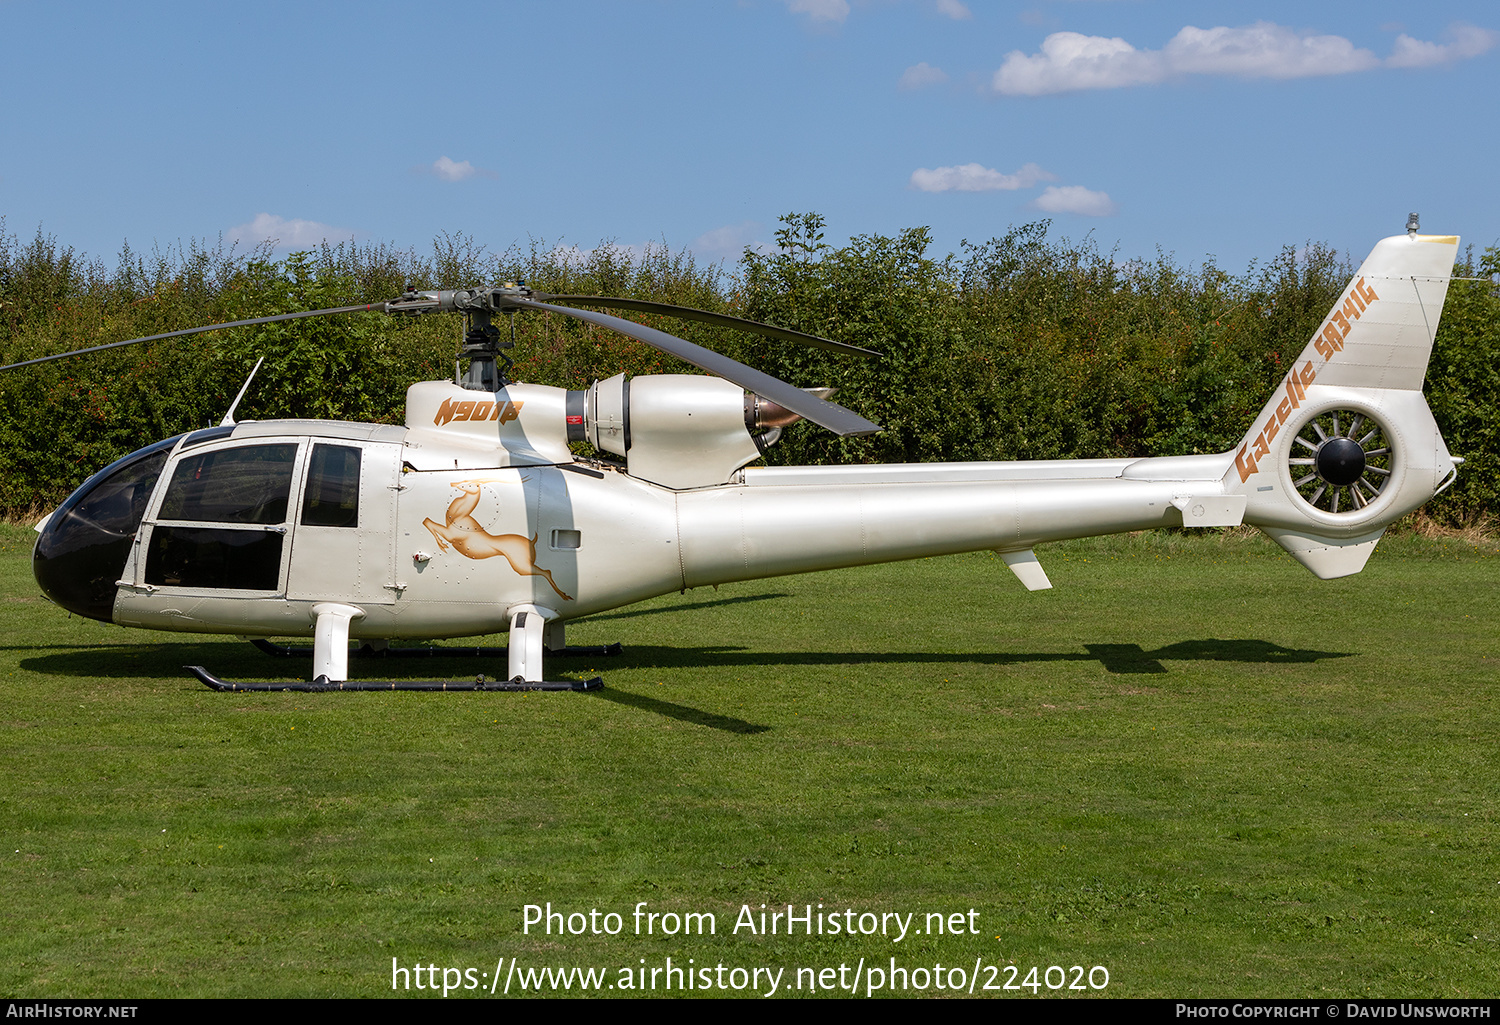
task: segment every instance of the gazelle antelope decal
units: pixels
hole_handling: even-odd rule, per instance
[[[451,547],[465,557],[478,560],[498,556],[504,557],[514,571],[521,576],[544,576],[553,590],[565,600],[573,600],[557,586],[549,571],[536,565],[536,534],[529,538],[519,534],[490,534],[472,515],[478,504],[484,484],[508,482],[490,478],[454,482],[450,485],[461,492],[450,504],[445,513],[445,524],[440,524],[430,518],[425,518],[423,524],[432,534],[440,549],[445,553]],[[528,477],[521,477],[517,483],[526,481]]]

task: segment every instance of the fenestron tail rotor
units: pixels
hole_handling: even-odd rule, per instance
[[[1357,514],[1378,500],[1395,471],[1397,454],[1384,427],[1367,413],[1352,409],[1333,409],[1314,416],[1298,428],[1291,447],[1288,466],[1294,488],[1302,499],[1320,511],[1332,514]]]

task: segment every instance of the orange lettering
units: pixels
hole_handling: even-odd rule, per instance
[[[1246,460],[1246,446],[1242,446],[1236,456],[1235,462],[1242,483],[1246,482],[1251,475],[1257,472],[1257,464],[1254,456]]]

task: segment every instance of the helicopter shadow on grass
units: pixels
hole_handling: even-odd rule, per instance
[[[707,609],[731,605],[790,597],[790,593],[766,593],[756,595],[740,596],[683,604],[664,605],[659,607],[638,609],[597,614],[580,618],[577,622],[599,622],[634,618],[644,616]]]
[[[753,723],[733,717],[704,711],[693,707],[611,687],[589,692],[592,697],[653,713],[681,721],[739,734],[757,734],[769,732],[773,727]]]
[[[618,670],[689,669],[696,667],[845,666],[868,664],[912,666],[966,664],[1005,666],[1065,662],[1097,662],[1110,674],[1165,674],[1164,661],[1223,662],[1276,665],[1312,664],[1325,659],[1352,657],[1358,653],[1287,648],[1261,639],[1210,639],[1180,641],[1151,650],[1129,643],[1085,643],[1083,652],[771,652],[736,646],[692,646],[631,645],[610,663]],[[75,647],[21,660],[22,669],[49,675],[122,679],[183,679],[184,689],[197,689],[194,681],[183,673],[183,664],[214,665],[235,679],[295,679],[298,673],[267,671],[268,664],[291,668],[294,663],[272,661],[240,641],[184,644],[102,645],[84,648]],[[591,692],[593,697],[687,723],[738,734],[768,733],[771,727],[614,687]],[[380,676],[396,679],[461,679],[475,675],[474,659],[450,659],[439,655],[413,663],[380,661]]]
[[[1360,653],[1287,648],[1261,639],[1210,639],[1178,641],[1149,651],[1132,643],[1085,643],[1083,652],[774,652],[745,648],[702,647],[628,646],[619,667],[687,668],[697,666],[844,666],[865,664],[920,665],[972,664],[1002,666],[1064,662],[1097,662],[1111,674],[1167,674],[1163,661],[1222,662],[1277,665],[1310,664],[1326,659],[1353,657]]]
[[[974,664],[1004,666],[1054,662],[1097,662],[1110,674],[1167,674],[1163,660],[1281,665],[1312,664],[1327,659],[1354,657],[1359,653],[1287,648],[1268,641],[1256,639],[1205,639],[1181,641],[1148,651],[1133,643],[1086,643],[1084,652],[999,653],[983,652],[768,652],[740,647],[702,646],[687,648],[640,645],[628,645],[617,667],[686,669],[694,667],[845,666],[865,664],[922,665]],[[594,692],[594,696],[686,721],[739,733],[765,733],[769,728],[612,688]]]
[[[185,644],[141,644],[78,646],[51,645],[59,651],[20,660],[21,669],[51,676],[99,679],[180,679],[185,690],[197,691],[200,685],[182,669],[186,664],[213,665],[231,679],[283,680],[292,681],[301,678],[297,670],[304,664],[310,667],[310,660],[272,659],[243,643],[238,641]],[[757,734],[769,731],[771,727],[685,705],[614,688],[589,693],[610,702],[689,723],[738,734]],[[412,662],[397,660],[355,664],[354,677],[364,679],[378,674],[367,666],[379,665],[378,676],[397,680],[440,679],[472,679],[476,674],[476,659],[435,656]],[[500,669],[484,675],[496,680],[503,675],[504,661],[499,657]],[[697,648],[708,658],[713,651],[733,649]]]
[[[1287,648],[1261,639],[1204,639],[1181,641],[1150,650],[1128,643],[1085,643],[1083,652],[879,652],[776,652],[732,645],[668,646],[631,644],[608,663],[616,669],[678,668],[737,666],[927,665],[970,664],[1005,666],[1041,663],[1096,661],[1112,674],[1162,674],[1168,672],[1162,661],[1229,662],[1248,664],[1311,664],[1327,659],[1353,657],[1360,653]],[[183,664],[213,665],[232,678],[264,677],[298,679],[297,661],[272,660],[240,641],[186,644],[48,645],[57,651],[19,660],[21,669],[53,676],[128,678],[182,678],[186,687],[192,679],[183,673]],[[475,659],[448,659],[439,654],[414,662],[380,660],[380,675],[399,679],[462,678],[475,676]],[[268,665],[285,668],[267,673]],[[0,650],[24,650],[13,645]],[[359,677],[375,675],[357,670]]]

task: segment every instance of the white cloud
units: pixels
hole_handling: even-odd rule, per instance
[[[1139,50],[1121,38],[1062,32],[1047,35],[1037,55],[1011,51],[993,76],[992,88],[1000,94],[1034,96],[1070,91],[1113,88],[1154,83],[1185,75],[1214,75],[1282,79],[1354,73],[1383,66],[1416,67],[1474,57],[1497,44],[1500,34],[1470,26],[1456,26],[1450,32],[1454,42],[1444,45],[1421,42],[1404,35],[1398,37],[1393,54],[1385,61],[1341,36],[1303,34],[1267,21],[1243,27],[1183,28],[1160,50]]]
[[[1090,190],[1081,186],[1049,186],[1031,205],[1037,209],[1052,213],[1071,213],[1089,216],[1112,216],[1118,212],[1118,207],[1105,192]]]
[[[1283,79],[1338,74],[1366,70],[1380,63],[1371,51],[1357,48],[1346,38],[1330,35],[1316,36],[1299,34],[1290,29],[1267,22],[1259,22],[1248,27],[1199,29],[1191,26],[1185,27],[1164,47],[1163,56],[1172,73],[1237,75],[1243,77],[1265,77]]]
[[[1013,174],[1004,174],[976,163],[931,169],[920,168],[912,173],[908,187],[925,192],[946,192],[950,191],[975,192],[1029,188],[1044,180],[1055,180],[1056,176],[1046,171],[1034,163],[1028,163]]]
[[[945,16],[954,20],[967,20],[972,17],[972,13],[966,5],[958,0],[937,0],[936,6],[938,11]]]
[[[431,174],[447,182],[459,182],[475,176],[490,178],[499,177],[494,171],[476,167],[468,160],[454,161],[444,154],[431,164],[414,169],[420,173]]]
[[[445,180],[456,182],[473,176],[477,171],[469,161],[455,162],[444,154],[432,165],[434,173]]]
[[[906,69],[900,79],[898,85],[902,90],[915,90],[931,85],[940,84],[948,80],[948,75],[939,68],[929,65],[925,62],[921,62]]]
[[[847,0],[784,0],[789,10],[795,14],[806,14],[813,22],[843,23],[850,13],[850,6]]]
[[[258,214],[249,222],[228,229],[226,234],[231,241],[254,245],[273,240],[278,249],[298,250],[313,247],[325,241],[335,243],[353,240],[356,234],[353,230],[302,219],[290,219],[264,212]]]
[[[1028,56],[1018,51],[1010,52],[994,75],[992,84],[995,91],[1005,95],[1036,95],[1086,89],[1112,88],[1158,81],[1163,75],[1158,54],[1138,51],[1123,39],[1088,36],[1071,32],[1058,32],[1045,37],[1039,54]]]
[[[746,247],[759,251],[769,251],[769,245],[757,239],[762,224],[755,221],[746,221],[736,224],[723,226],[704,233],[690,243],[688,247],[695,255],[711,260],[738,259]]]
[[[1452,62],[1480,55],[1495,46],[1500,40],[1500,33],[1470,25],[1456,24],[1449,29],[1448,35],[1452,42],[1447,44],[1438,44],[1417,40],[1403,33],[1397,37],[1393,52],[1386,62],[1389,66],[1407,68],[1423,67]]]

